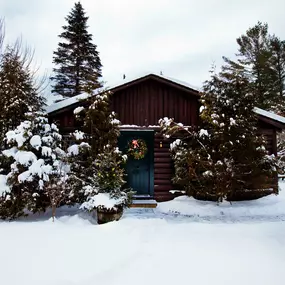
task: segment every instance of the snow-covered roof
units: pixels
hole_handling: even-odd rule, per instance
[[[174,78],[160,75],[156,75],[158,76],[165,79],[173,82],[186,87],[200,92],[203,90],[201,88],[190,84],[184,81],[179,80]]]
[[[196,91],[200,91],[200,89],[185,82],[169,77],[154,73],[143,73],[145,74],[140,74],[139,76],[123,79],[110,85],[107,84],[106,86],[98,91],[96,91],[96,95],[104,90],[110,90],[114,89],[123,85],[126,85],[136,80],[138,80],[148,76],[154,75],[162,79],[170,81],[176,84],[178,84],[184,87],[189,88]],[[90,95],[86,93],[82,94],[78,95],[61,101],[57,103],[55,103],[47,107],[47,113],[51,113],[58,110],[62,109],[73,104],[74,104],[80,100],[87,99]]]
[[[69,98],[53,104],[47,107],[46,109],[47,113],[51,113],[57,110],[64,108],[77,102],[81,100],[83,100],[89,97],[90,95],[86,93],[82,93],[82,94]]]
[[[131,77],[126,77],[126,79],[121,79],[120,81],[114,82],[113,82],[111,86],[105,86],[109,89],[114,89],[122,85],[128,84],[136,80],[149,76],[153,75],[159,78],[167,80],[180,85],[184,87],[192,89],[196,91],[202,91],[196,86],[194,86],[186,82],[170,77],[162,75],[157,73],[145,72],[146,73],[141,73]]]
[[[269,111],[264,110],[260,108],[255,107],[254,110],[255,113],[262,116],[269,118],[275,121],[279,122],[283,124],[285,124],[285,117],[281,116]]]

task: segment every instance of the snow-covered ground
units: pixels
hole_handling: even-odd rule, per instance
[[[271,195],[257,200],[236,202],[223,202],[218,205],[214,202],[199,201],[186,196],[179,197],[170,202],[160,203],[157,210],[162,213],[170,215],[189,217],[195,220],[219,220],[236,222],[239,221],[247,221],[252,220],[257,221],[266,220],[264,221],[273,220],[285,220],[285,182],[280,182],[279,185],[280,190],[278,195]]]
[[[98,226],[87,215],[73,209],[59,209],[57,221],[53,224],[49,218],[49,213],[14,222],[0,222],[0,285],[89,285],[93,284],[108,285],[143,285],[171,285],[175,284],[180,285],[229,285],[281,285],[285,284],[285,221],[285,192],[276,197],[269,197],[253,202],[218,206],[214,203],[206,203],[180,198],[171,202],[161,203],[156,210],[128,210],[120,221]],[[285,183],[280,183],[281,188],[285,188]],[[251,205],[251,210],[246,208],[247,204]]]

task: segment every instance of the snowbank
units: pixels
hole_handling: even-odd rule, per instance
[[[100,206],[103,206],[104,208],[111,209],[116,208],[116,206],[124,202],[124,197],[118,198],[119,199],[111,198],[110,197],[109,193],[100,193],[96,195],[95,195],[88,200],[88,201],[83,203],[81,207],[83,209],[91,210]]]
[[[193,197],[181,196],[171,201],[159,203],[157,210],[162,213],[167,214],[177,214],[185,216],[212,218],[225,218],[238,219],[248,217],[248,218],[269,217],[285,216],[285,183],[280,181],[279,185],[281,190],[279,195],[272,195],[258,199],[258,200],[235,202],[229,203],[230,202],[225,202],[218,204],[214,202],[195,200]]]

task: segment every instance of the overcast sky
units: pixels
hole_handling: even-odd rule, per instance
[[[208,78],[208,71],[214,61],[218,67],[222,56],[233,57],[237,50],[236,38],[259,21],[268,22],[270,31],[285,40],[285,0],[277,0],[173,0],[80,0],[88,16],[89,31],[93,36],[93,41],[98,47],[103,67],[103,73],[104,79],[109,85],[120,80],[125,73],[127,77],[133,77],[146,72],[158,73],[162,71],[164,75],[185,81],[195,86],[201,86],[203,81]],[[40,72],[44,73],[45,69],[50,75],[52,69],[52,53],[57,47],[59,40],[58,36],[62,31],[62,27],[65,23],[65,17],[74,5],[75,0],[0,0],[0,17],[5,17],[6,31],[6,40],[12,41],[22,35],[23,41],[35,49],[35,58],[40,67]]]

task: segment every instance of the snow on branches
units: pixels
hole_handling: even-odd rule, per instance
[[[49,198],[52,207],[56,207],[66,197],[62,187],[67,177],[68,168],[64,162],[65,154],[61,147],[61,142],[62,138],[56,125],[54,124],[49,124],[46,115],[42,113],[29,113],[26,120],[13,130],[6,133],[6,142],[10,147],[2,152],[5,157],[9,157],[13,159],[7,178],[7,182],[11,189],[11,195],[17,193],[18,198],[24,200],[22,207],[34,212],[45,209],[49,204]]]
[[[125,184],[124,177],[124,170],[123,165],[126,160],[126,156],[122,154],[117,147],[118,137],[120,133],[119,127],[121,123],[117,118],[115,112],[110,111],[109,100],[111,92],[103,92],[90,97],[90,104],[88,108],[74,110],[85,121],[82,129],[86,134],[76,131],[73,135],[76,142],[68,148],[68,154],[71,168],[70,179],[70,183],[76,191],[74,195],[79,197],[79,201],[82,203],[82,208],[90,211],[99,207],[98,203],[102,203],[100,206],[107,209],[108,203],[104,204],[108,199],[112,200],[116,199],[122,207],[127,205],[130,191],[124,191],[121,187]],[[99,199],[99,197],[110,197],[107,199]]]
[[[30,114],[30,118],[19,125],[15,130],[7,132],[6,137],[7,142],[12,148],[3,151],[4,155],[13,157],[15,161],[11,166],[11,171],[8,175],[8,181],[11,181],[15,179],[15,183],[20,183],[36,181],[38,183],[37,187],[42,189],[44,184],[49,181],[49,176],[54,174],[57,170],[58,163],[64,152],[62,151],[60,143],[62,138],[55,124],[48,124],[48,119],[41,114]]]
[[[176,139],[170,146],[175,170],[174,183],[183,187],[187,194],[196,198],[220,201],[224,199],[235,199],[236,193],[255,191],[271,188],[272,178],[276,170],[274,159],[267,155],[263,138],[257,134],[257,119],[253,111],[255,99],[253,94],[246,84],[246,78],[242,78],[241,75],[220,73],[213,76],[204,86],[204,92],[201,96],[201,101],[199,126],[195,128],[187,128],[171,119],[166,117],[158,120],[164,137]]]

